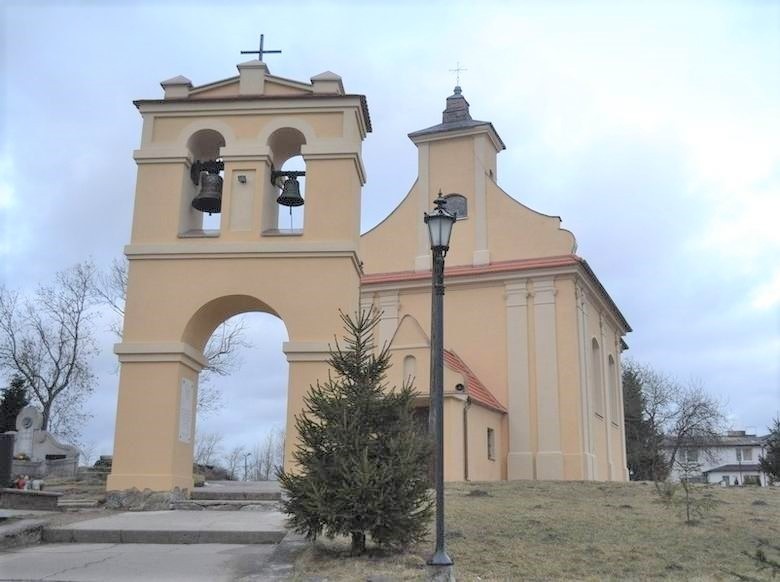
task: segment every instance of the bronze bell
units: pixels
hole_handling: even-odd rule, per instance
[[[223,179],[217,174],[202,172],[200,176],[201,189],[199,193],[192,201],[192,206],[199,211],[211,214],[221,212],[221,203]]]
[[[295,176],[291,176],[284,182],[282,191],[276,202],[281,205],[291,207],[296,207],[304,204],[304,200],[300,193],[300,186]]]

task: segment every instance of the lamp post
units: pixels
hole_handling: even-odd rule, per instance
[[[248,457],[252,455],[251,451],[244,453],[244,481],[248,481]]]
[[[432,301],[431,324],[431,373],[430,388],[431,398],[430,421],[435,441],[435,456],[434,477],[436,493],[436,539],[435,552],[427,563],[434,566],[448,566],[454,563],[445,551],[444,530],[443,435],[443,307],[444,285],[444,260],[449,246],[450,236],[456,217],[444,208],[446,201],[440,193],[434,202],[436,208],[430,213],[426,213],[424,219],[429,231],[432,254]]]

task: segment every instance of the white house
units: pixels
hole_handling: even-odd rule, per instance
[[[767,486],[769,482],[767,475],[759,471],[759,457],[763,454],[768,437],[748,434],[744,431],[728,431],[726,435],[720,436],[713,440],[692,442],[684,444],[678,449],[671,475],[672,480],[678,481],[684,476],[687,465],[689,479],[713,484],[722,483],[726,485],[756,485]],[[673,442],[667,439],[662,446],[670,459],[674,446]]]

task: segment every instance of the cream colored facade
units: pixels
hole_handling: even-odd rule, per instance
[[[163,82],[164,99],[135,102],[143,118],[142,146],[135,152],[138,173],[131,243],[124,249],[130,261],[124,340],[116,348],[121,367],[113,468],[108,489],[191,487],[197,382],[206,342],[218,324],[241,312],[266,311],[283,319],[290,339],[282,346],[289,363],[286,463],[296,442],[293,420],[308,386],[327,374],[327,343],[340,328],[338,309],[348,312],[372,305],[383,311],[379,340],[391,342],[395,384],[412,374],[421,393],[421,412],[427,406],[430,314],[430,252],[423,217],[439,190],[467,206],[468,214],[457,222],[447,260],[445,312],[445,478],[449,480],[551,479],[626,480],[620,368],[621,337],[631,329],[585,262],[575,255],[574,235],[560,228],[560,219],[533,212],[498,188],[496,157],[505,146],[491,124],[472,120],[459,89],[447,101],[442,124],[410,135],[419,155],[418,179],[400,205],[379,226],[360,236],[361,186],[366,182],[360,147],[371,127],[365,97],[345,93],[340,77],[327,71],[304,83],[272,76],[263,62],[252,61],[238,65],[239,76],[196,88],[183,76]],[[279,228],[278,188],[271,183],[271,172],[299,154],[306,166],[304,227],[294,230]],[[218,158],[224,162],[224,182],[219,229],[203,228],[203,215],[190,206],[197,189],[189,175],[194,161]]]

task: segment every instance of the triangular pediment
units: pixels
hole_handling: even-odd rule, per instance
[[[189,94],[191,98],[205,99],[212,98],[230,98],[239,96],[240,76],[235,76],[230,78],[191,88]],[[312,93],[312,85],[271,75],[267,75],[265,79],[262,96],[272,96],[276,97],[308,95]]]
[[[430,342],[428,335],[423,330],[418,321],[412,316],[407,314],[402,317],[401,321],[396,330],[391,341],[391,349],[405,349],[422,347],[429,348]]]

